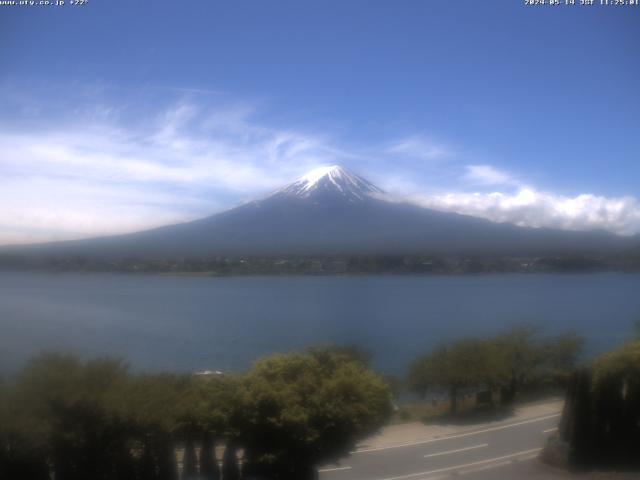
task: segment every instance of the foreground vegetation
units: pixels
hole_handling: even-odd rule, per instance
[[[100,480],[238,480],[242,479],[307,480],[317,478],[316,465],[336,461],[355,448],[358,440],[375,432],[391,418],[392,396],[407,386],[419,395],[431,394],[430,408],[417,410],[441,416],[443,406],[449,409],[448,416],[460,414],[460,406],[468,410],[509,408],[516,400],[570,387],[559,438],[547,450],[547,457],[564,456],[564,464],[583,467],[629,465],[638,466],[640,434],[640,339],[597,359],[587,368],[578,368],[583,340],[573,333],[543,338],[532,328],[520,327],[493,337],[464,339],[437,347],[412,363],[404,385],[396,379],[380,377],[367,367],[370,357],[358,348],[332,347],[313,348],[303,353],[271,356],[257,362],[247,373],[235,375],[134,374],[120,361],[109,359],[82,361],[70,355],[46,354],[32,359],[14,379],[0,383],[0,478],[27,480],[78,480],[90,478]],[[408,411],[405,406],[396,412],[395,421]],[[435,401],[441,393],[448,401]]]
[[[571,332],[553,337],[541,338],[533,328],[519,327],[497,336],[483,339],[471,338],[443,345],[414,361],[410,367],[408,377],[408,385],[411,390],[423,396],[428,393],[445,392],[449,399],[450,414],[457,415],[460,395],[471,392],[476,395],[477,403],[494,406],[494,396],[498,397],[498,403],[503,407],[509,407],[522,392],[532,393],[562,387],[577,365],[584,340],[578,335]]]
[[[550,463],[560,466],[583,470],[600,469],[627,469],[636,470],[640,468],[640,339],[624,345],[613,351],[597,358],[588,366],[577,371],[573,376],[569,385],[565,407],[560,425],[558,436],[551,439],[543,452],[543,458]]]
[[[260,478],[301,480],[315,478],[315,465],[339,458],[353,448],[358,439],[375,431],[386,421],[391,409],[391,396],[387,384],[347,351],[335,348],[320,348],[301,354],[278,355],[259,361],[245,375],[134,375],[120,362],[112,360],[81,361],[71,356],[50,354],[33,359],[13,382],[2,385],[0,392],[0,479],[43,480],[55,475],[56,480],[114,479],[123,480],[169,480],[177,478],[176,449],[182,450],[183,478],[218,479]],[[221,469],[216,453],[215,445],[225,446]],[[242,466],[237,462],[240,449],[242,453]]]

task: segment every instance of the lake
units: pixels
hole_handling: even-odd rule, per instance
[[[401,374],[412,359],[440,342],[472,335],[489,335],[523,322],[536,324],[548,335],[575,328],[587,337],[590,355],[609,349],[631,337],[633,321],[640,319],[640,274],[586,274],[447,276],[262,277],[211,278],[118,274],[0,272],[0,369],[6,373],[19,368],[28,357],[44,350],[69,351],[85,356],[107,355],[124,358],[137,369],[189,371],[212,369],[227,371],[246,368],[255,359],[268,353],[298,349],[315,344],[358,344],[374,353],[374,366],[384,372]]]

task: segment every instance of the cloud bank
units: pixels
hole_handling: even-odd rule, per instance
[[[413,195],[406,199],[421,206],[442,211],[452,212],[484,218],[492,221],[512,223],[520,226],[537,227],[546,227],[570,230],[608,230],[618,234],[629,235],[640,232],[640,202],[635,197],[607,198],[590,194],[583,194],[571,197],[542,192],[527,188],[523,188],[514,193],[491,192],[487,193],[451,193],[436,195]]]

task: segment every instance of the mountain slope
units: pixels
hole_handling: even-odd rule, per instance
[[[150,257],[181,258],[189,256],[245,255],[415,253],[446,254],[538,255],[542,254],[610,251],[632,245],[633,241],[605,232],[574,232],[546,229],[523,228],[508,224],[498,224],[478,218],[436,211],[404,203],[396,203],[385,200],[381,189],[362,178],[337,166],[317,169],[265,198],[197,221],[164,227],[132,234],[18,248],[19,252],[40,255],[76,255],[104,257]]]

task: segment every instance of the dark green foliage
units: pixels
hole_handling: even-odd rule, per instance
[[[352,344],[350,345],[334,345],[314,347],[309,348],[308,352],[312,355],[319,358],[325,356],[330,356],[335,355],[341,357],[346,357],[346,360],[358,362],[364,367],[368,367],[372,358],[372,353],[357,345]]]
[[[594,430],[598,450],[602,456],[602,462],[613,466],[629,464],[640,467],[640,341],[634,341],[596,359],[593,364]]]
[[[569,385],[564,410],[559,429],[560,437],[570,445],[568,461],[569,465],[582,467],[587,466],[594,449],[594,442],[590,404],[591,400],[591,373],[587,368],[575,372]]]
[[[299,479],[314,478],[313,465],[337,459],[353,448],[357,440],[379,428],[390,413],[390,391],[382,379],[364,367],[361,362],[343,353],[323,349],[307,355],[277,355],[258,362],[248,374],[242,388],[241,402],[245,411],[241,439],[248,452],[248,464],[253,472],[274,479]]]
[[[178,476],[178,471],[176,462],[174,446],[175,442],[171,436],[167,435],[156,441],[155,452],[155,457],[158,480],[177,480]]]
[[[247,376],[132,375],[122,363],[111,360],[80,361],[72,356],[45,354],[30,362],[12,384],[0,384],[0,477],[21,480],[46,480],[53,474],[57,480],[178,480],[176,447],[183,447],[183,479],[218,480],[221,474],[215,455],[215,439],[226,445],[222,472],[224,480],[241,479],[241,471],[237,456],[239,449],[256,453],[252,456],[245,453],[245,472],[270,472],[274,478],[313,478],[315,463],[347,453],[359,436],[369,433],[379,426],[389,409],[389,392],[383,381],[366,368],[357,350],[322,348],[305,355],[278,356],[259,362]]]
[[[45,455],[46,449],[46,444],[37,432],[37,423],[27,416],[22,409],[17,408],[17,401],[15,391],[4,382],[0,382],[0,478],[5,479],[21,478],[27,480],[48,480],[49,478]]]
[[[517,327],[505,333],[489,339],[466,339],[447,345],[441,345],[430,353],[414,361],[410,367],[408,377],[408,385],[411,390],[422,395],[431,390],[444,390],[448,392],[451,404],[451,413],[456,413],[458,394],[465,389],[476,389],[499,390],[502,406],[508,406],[513,402],[520,391],[526,388],[540,388],[546,384],[562,384],[577,363],[582,346],[582,338],[572,333],[544,339],[537,336],[535,329],[528,327]]]
[[[236,443],[232,440],[230,441],[228,441],[223,454],[222,476],[223,480],[236,480],[240,479],[240,469],[238,463]]]
[[[640,341],[634,341],[596,359],[590,369],[581,370],[573,376],[569,384],[566,403],[560,427],[560,438],[569,444],[569,465],[574,468],[584,469],[595,468],[640,468]]]
[[[405,387],[405,383],[402,378],[397,376],[388,374],[384,374],[382,377],[388,386],[393,396],[397,398],[401,393]]]
[[[183,466],[183,471],[182,478],[185,480],[194,480],[197,475],[197,459],[195,449],[195,447],[192,440],[187,440],[184,445]]]
[[[497,337],[493,341],[497,348],[500,359],[500,401],[502,405],[507,406],[512,404],[518,392],[522,387],[531,382],[538,375],[537,371],[544,362],[544,358],[542,354],[542,348],[535,342],[536,331],[533,327],[521,326],[513,329]]]
[[[574,369],[583,347],[584,343],[584,338],[576,332],[572,331],[549,339],[541,345],[539,347],[547,367],[556,373],[565,373]]]
[[[202,438],[201,447],[200,475],[203,480],[218,480],[220,477],[220,473],[215,451],[215,443],[211,434],[205,433]]]
[[[118,416],[114,407],[115,395],[123,391],[126,377],[126,368],[118,362],[106,360],[97,360],[82,364],[72,357],[59,355],[44,355],[34,360],[27,366],[15,387],[13,407],[24,421],[16,426],[18,432],[38,449],[39,461],[53,463],[58,480],[81,479],[91,477],[97,479],[126,478],[132,474],[132,465],[128,462],[122,462],[122,458],[129,458],[129,426]]]
[[[457,413],[457,406],[458,396],[461,390],[472,387],[490,386],[497,383],[502,373],[498,353],[494,344],[484,340],[469,339],[460,341],[448,346],[440,346],[431,353],[415,361],[410,367],[408,381],[410,388],[414,391],[422,395],[433,389],[444,389],[448,392],[451,404],[451,414]]]

